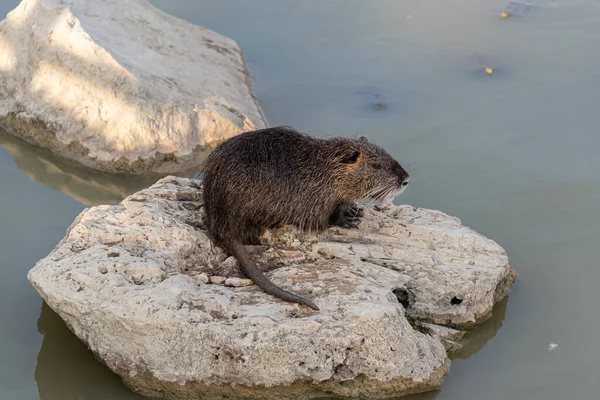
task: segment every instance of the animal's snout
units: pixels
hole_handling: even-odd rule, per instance
[[[394,167],[394,172],[397,176],[398,178],[398,182],[400,187],[406,187],[408,184],[410,180],[409,174],[403,169],[399,163],[395,163],[397,164]]]

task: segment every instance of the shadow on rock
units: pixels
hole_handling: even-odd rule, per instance
[[[13,157],[19,169],[33,180],[38,182],[54,190],[62,192],[87,206],[93,206],[103,204],[116,204],[129,195],[150,186],[163,176],[158,175],[148,176],[133,176],[112,174],[95,170],[79,163],[54,154],[50,150],[32,145],[0,128],[0,146],[4,147]],[[195,170],[185,171],[177,175],[184,177],[191,177]]]
[[[439,393],[439,391],[431,391],[427,392],[403,397],[399,397],[391,400],[434,400],[437,396]]]
[[[93,354],[69,330],[65,324],[57,314],[53,312],[47,304],[43,303],[42,310],[38,322],[38,330],[44,337],[38,357],[38,361],[35,373],[39,394],[41,400],[76,400],[80,399],[95,400],[117,399],[122,400],[141,400],[145,398],[135,394],[123,385],[118,376],[114,374],[106,367],[94,358]]]
[[[508,300],[508,296],[495,305],[491,317],[466,335],[461,341],[462,347],[454,353],[450,355],[451,359],[467,359],[479,351],[495,336],[502,326],[505,316]]]

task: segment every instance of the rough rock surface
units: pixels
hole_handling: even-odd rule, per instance
[[[359,230],[331,228],[320,236],[303,234],[288,226],[265,234],[263,246],[247,246],[270,277],[278,285],[311,297],[322,310],[318,312],[274,298],[253,285],[244,286],[236,261],[211,245],[202,229],[202,199],[200,181],[169,177],[113,206],[99,206],[83,211],[54,250],[30,271],[28,278],[47,303],[64,319],[71,330],[129,386],[140,393],[172,399],[222,399],[226,398],[305,399],[327,396],[350,398],[378,398],[430,390],[440,386],[450,363],[445,351],[461,333],[431,324],[442,323],[455,327],[471,326],[487,318],[494,303],[505,295],[516,277],[501,246],[461,225],[460,221],[441,212],[396,205],[383,209],[367,207]]]
[[[242,53],[235,42],[216,33],[163,13],[144,0],[24,0],[0,24],[0,122],[16,134],[35,144],[99,170],[128,173],[171,172],[184,170],[198,164],[203,150],[231,136],[266,125],[264,117],[254,98],[249,74]]]

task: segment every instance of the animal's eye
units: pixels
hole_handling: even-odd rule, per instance
[[[381,169],[381,165],[377,163],[373,163],[372,166],[373,168],[377,170]]]
[[[342,160],[342,163],[348,164],[352,164],[356,162],[360,154],[361,153],[357,150],[354,150],[349,154],[345,156]]]

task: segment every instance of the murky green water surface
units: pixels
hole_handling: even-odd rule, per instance
[[[442,391],[413,397],[422,400],[505,399],[551,400],[597,398],[600,391],[600,351],[595,342],[600,333],[598,301],[600,230],[600,142],[598,105],[600,78],[600,0],[535,1],[535,7],[512,8],[513,17],[503,20],[499,14],[509,6],[507,1],[445,0],[436,1],[356,0],[153,0],[160,9],[234,38],[244,50],[254,75],[257,95],[271,124],[288,124],[319,136],[363,134],[383,145],[412,171],[413,184],[398,202],[443,210],[503,245],[520,277],[509,298],[498,306],[492,319],[472,333],[465,348],[458,353]],[[139,399],[87,351],[27,283],[26,272],[53,249],[77,214],[88,205],[117,202],[124,196],[151,183],[147,180],[117,178],[91,171],[27,145],[5,133],[0,133],[0,400]],[[17,1],[0,0],[1,15],[16,7]],[[488,65],[496,69],[494,76],[486,76],[481,69]],[[559,345],[549,352],[550,342]]]

